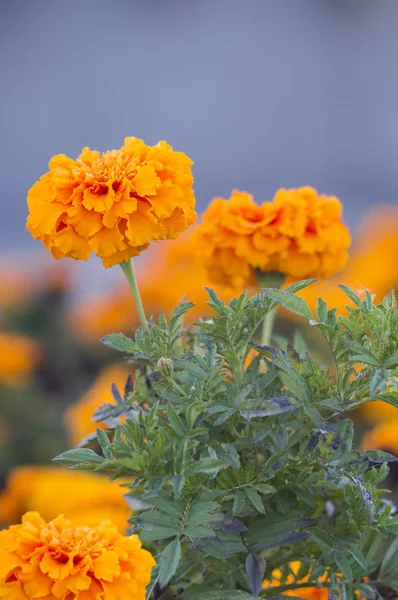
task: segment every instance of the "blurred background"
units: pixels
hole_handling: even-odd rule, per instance
[[[62,3],[51,0],[3,0],[0,4],[0,71],[1,77],[0,162],[1,204],[0,235],[0,474],[3,490],[0,494],[0,523],[18,520],[23,509],[39,507],[45,518],[54,510],[87,521],[82,502],[75,508],[77,495],[88,505],[98,496],[96,485],[106,486],[104,480],[83,474],[73,474],[86,479],[65,479],[66,474],[46,468],[52,457],[96,430],[91,416],[96,407],[111,399],[110,388],[112,381],[122,387],[130,370],[96,341],[107,332],[132,330],[137,317],[117,267],[105,272],[98,259],[82,264],[67,260],[57,264],[25,229],[27,190],[44,171],[51,156],[60,152],[75,157],[85,145],[100,150],[120,147],[125,136],[141,136],[149,145],[164,139],[193,158],[198,212],[202,212],[213,195],[228,197],[233,187],[251,192],[259,203],[271,199],[277,188],[311,184],[323,193],[337,195],[343,202],[345,219],[353,232],[354,242],[349,265],[342,274],[307,291],[307,299],[313,307],[318,293],[344,313],[346,301],[335,286],[342,281],[358,290],[369,289],[380,299],[398,284],[398,82],[396,66],[398,55],[398,3],[394,0],[142,0],[71,0]],[[198,303],[191,320],[205,314],[204,273],[193,273],[183,238],[160,253],[157,247],[139,260],[139,276],[148,312],[168,311],[186,295]],[[384,431],[374,443],[398,453],[398,440]],[[54,490],[70,504],[62,508],[53,505]],[[112,489],[109,500],[113,513],[122,500]],[[42,499],[26,496],[26,489],[46,490]],[[397,417],[389,412],[389,431],[397,430]],[[287,329],[282,314],[278,327]],[[371,424],[363,417],[365,431]],[[26,464],[43,465],[27,469]]]

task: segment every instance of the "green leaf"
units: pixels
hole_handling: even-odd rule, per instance
[[[168,403],[167,408],[167,416],[172,427],[175,432],[181,437],[186,437],[185,429],[183,423],[181,419],[174,409],[171,403]]]
[[[253,506],[259,513],[264,514],[266,513],[264,506],[262,502],[261,497],[255,489],[251,488],[245,488],[245,493],[248,499]]]
[[[349,287],[343,284],[339,284],[338,287],[340,287],[353,302],[358,308],[362,308],[363,304],[359,296],[352,291]]]
[[[317,304],[317,317],[319,322],[322,323],[327,323],[328,311],[328,309],[325,301],[321,298],[319,298]]]
[[[140,540],[145,543],[160,540],[167,539],[171,537],[176,537],[176,532],[175,528],[168,528],[157,525],[154,529],[150,530],[140,531]]]
[[[178,363],[181,368],[184,369],[199,379],[205,379],[208,377],[208,373],[201,367],[191,360],[190,361],[186,360],[180,360]]]
[[[183,516],[185,508],[183,504],[162,498],[158,497],[156,498],[152,498],[148,501],[160,510],[174,517],[181,519]]]
[[[79,448],[66,451],[62,453],[53,459],[56,462],[64,464],[73,464],[86,462],[100,464],[102,463],[104,459],[92,450],[87,448]]]
[[[181,545],[180,541],[177,537],[176,539],[169,543],[165,548],[160,556],[159,581],[160,588],[164,588],[169,582],[174,575],[177,569],[181,556]]]
[[[336,552],[334,555],[335,562],[347,581],[352,583],[353,577],[352,571],[348,561],[344,554],[340,552]]]
[[[250,553],[247,558],[246,563],[246,571],[253,594],[257,597],[259,595],[262,585],[266,564],[264,557],[254,555],[253,553]]]
[[[312,278],[310,279],[304,280],[296,282],[292,284],[285,288],[285,292],[295,293],[307,287],[317,281],[317,279],[316,278]]]
[[[273,513],[256,519],[249,525],[249,530],[245,537],[251,546],[252,551],[262,550],[276,547],[292,543],[308,536],[310,534],[303,530],[303,529],[316,523],[316,520],[303,517],[287,517]]]
[[[244,492],[238,490],[235,492],[235,496],[233,505],[232,509],[233,515],[239,515],[242,511],[246,504],[246,498]]]
[[[261,483],[257,483],[259,484],[251,484],[251,487],[263,494],[269,494],[276,493],[277,489],[273,486],[268,484]]]
[[[229,466],[229,463],[225,460],[209,458],[205,458],[197,461],[189,465],[188,470],[189,474],[196,473],[204,473],[215,474],[221,469]]]
[[[387,452],[379,450],[367,450],[362,452],[362,456],[371,462],[375,463],[394,462],[398,460],[397,457]]]
[[[121,333],[113,333],[100,339],[103,344],[115,350],[120,352],[132,354],[136,352],[136,346],[133,340]]]
[[[398,538],[395,538],[387,550],[381,564],[379,576],[381,580],[398,578]]]
[[[97,438],[100,446],[105,457],[109,460],[113,460],[113,457],[111,444],[107,434],[106,434],[104,430],[98,428],[96,432]]]
[[[358,564],[365,573],[367,573],[369,568],[368,565],[366,558],[363,555],[357,548],[352,548],[348,551]]]
[[[274,288],[265,288],[264,291],[268,297],[277,302],[289,310],[309,320],[313,318],[310,310],[306,302],[300,297],[290,292],[278,290]]]
[[[370,600],[374,600],[376,598],[376,594],[374,588],[371,586],[367,584],[363,583],[355,583],[355,590],[359,592],[366,598]]]
[[[388,369],[392,369],[398,366],[398,353],[396,353],[387,359],[386,359],[383,364],[384,368]]]

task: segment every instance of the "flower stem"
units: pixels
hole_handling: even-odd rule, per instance
[[[276,316],[277,308],[275,307],[268,312],[264,318],[262,326],[261,343],[262,346],[268,346],[270,345],[273,329],[274,324]]]
[[[273,288],[280,289],[285,281],[285,275],[278,271],[261,271],[256,269],[254,273],[257,282],[260,288]],[[262,327],[261,341],[261,345],[266,346],[270,345],[276,315],[277,307],[272,309],[265,315]]]
[[[135,302],[138,314],[143,327],[149,332],[149,327],[142,303],[135,273],[134,266],[133,258],[131,258],[127,261],[121,262],[120,265],[127,279],[133,295]]]

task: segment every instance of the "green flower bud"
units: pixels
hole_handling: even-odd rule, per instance
[[[174,369],[173,365],[173,361],[170,358],[162,357],[157,361],[157,368],[159,369],[160,373],[166,377],[170,377],[172,374]]]

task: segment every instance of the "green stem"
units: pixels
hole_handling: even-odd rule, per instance
[[[134,266],[133,258],[131,258],[127,261],[121,262],[120,265],[127,279],[131,289],[135,302],[138,314],[143,327],[149,332],[149,327],[142,303],[135,273]]]
[[[261,289],[270,288],[280,289],[282,286],[286,278],[284,274],[278,271],[262,271],[256,268],[254,271],[255,278],[258,284]],[[262,328],[261,345],[266,346],[270,345],[275,320],[277,307],[272,309],[265,315]]]
[[[271,339],[275,320],[276,316],[277,308],[275,307],[268,312],[265,316],[263,322],[262,328],[261,343],[262,346],[270,346]]]

